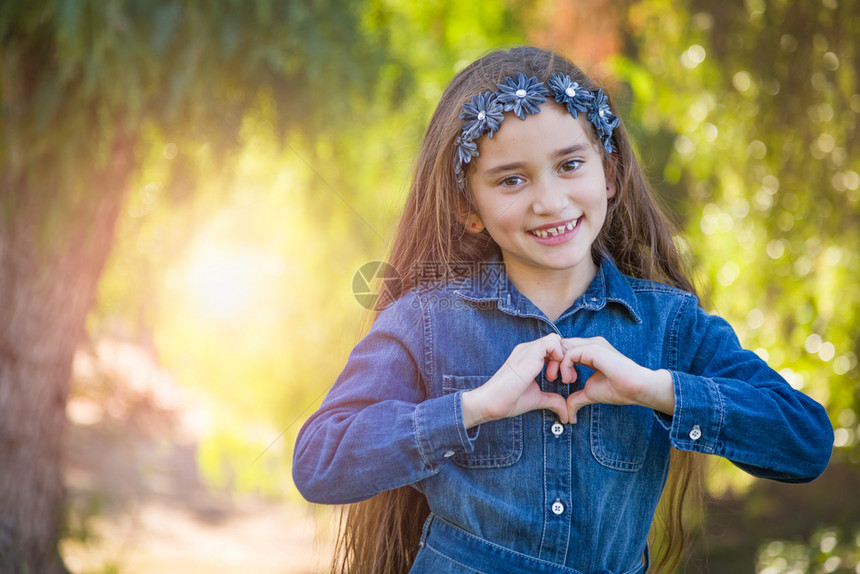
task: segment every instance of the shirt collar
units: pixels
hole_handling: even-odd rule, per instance
[[[599,310],[605,307],[607,303],[617,303],[625,308],[634,322],[641,324],[642,320],[638,308],[637,297],[629,282],[628,277],[621,273],[611,256],[607,254],[602,256],[596,276],[587,290],[580,298],[584,303],[583,307],[594,310]]]
[[[507,276],[503,262],[496,256],[480,265],[477,272],[463,280],[456,286],[455,294],[463,299],[475,302],[497,302],[500,310],[510,313],[524,316],[539,313],[532,303],[516,289]],[[625,308],[631,319],[638,324],[642,322],[638,309],[637,298],[625,275],[621,273],[611,256],[603,255],[594,279],[587,289],[559,319],[581,308],[592,310],[601,310],[609,303],[616,303]]]

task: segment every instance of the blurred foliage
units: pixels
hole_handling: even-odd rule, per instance
[[[856,484],[860,452],[858,443],[860,398],[858,311],[860,307],[860,174],[860,151],[857,36],[860,31],[860,7],[853,1],[732,0],[647,0],[629,3],[624,21],[625,51],[612,65],[622,85],[617,88],[640,147],[660,195],[682,224],[705,305],[731,320],[743,344],[763,357],[794,386],[825,404],[835,428],[834,464],[850,467]],[[716,508],[730,500],[743,500],[732,519],[735,531],[704,541],[699,551],[716,572],[745,568],[749,536],[738,533],[754,531],[783,529],[783,536],[803,537],[764,544],[758,554],[759,572],[853,572],[858,561],[852,532],[859,518],[843,500],[836,473],[803,492],[774,489],[765,481],[756,481],[721,459],[709,459],[708,490]]]
[[[0,117],[0,153],[6,189],[26,189],[28,203],[39,202],[43,243],[60,242],[98,206],[95,197],[120,191],[99,189],[101,171],[118,156],[117,149],[131,149],[137,167],[152,149],[144,143],[162,138],[173,144],[166,198],[179,203],[197,187],[195,175],[221,166],[224,155],[237,146],[236,136],[247,111],[267,90],[277,104],[277,129],[333,130],[370,101],[368,87],[376,83],[381,61],[388,57],[384,38],[368,32],[358,3],[336,0],[275,2],[270,0],[219,2],[211,5],[194,2],[152,2],[135,0],[83,1],[40,0],[25,2],[3,2],[0,6],[0,44],[3,52],[0,97],[4,112]],[[0,205],[0,215],[14,218],[24,200],[8,192]],[[350,108],[316,95],[333,91],[350,101]]]
[[[860,153],[857,34],[860,30],[860,9],[854,2],[804,2],[749,0],[742,2],[647,0],[630,5],[625,24],[629,40],[626,56],[615,61],[615,69],[628,86],[630,114],[640,148],[649,150],[649,164],[659,189],[683,222],[704,297],[711,307],[731,320],[744,344],[759,353],[793,385],[827,405],[837,431],[836,446],[852,464],[860,462],[857,443],[860,378],[857,361],[860,260]]]
[[[206,138],[186,137],[180,130],[150,129],[146,134],[145,154],[117,230],[117,242],[100,285],[97,308],[90,314],[88,330],[93,338],[107,333],[155,345],[163,362],[184,385],[209,396],[209,418],[201,424],[199,464],[212,483],[277,496],[296,495],[289,479],[291,448],[302,421],[320,402],[359,335],[364,311],[351,294],[351,277],[364,261],[385,258],[389,233],[406,191],[410,172],[426,123],[444,87],[454,72],[492,46],[523,41],[521,6],[515,3],[411,2],[388,0],[351,4],[367,44],[386,47],[385,60],[368,59],[341,40],[329,42],[324,57],[335,72],[319,84],[294,86],[308,100],[300,106],[311,116],[295,125],[285,122],[285,95],[262,82],[236,133],[236,152],[216,159]],[[337,69],[343,66],[373,69],[372,80],[355,92],[342,91]],[[239,20],[238,27],[249,46],[267,42],[252,23]],[[292,51],[313,50],[311,54],[291,54],[289,58],[322,58],[312,44],[297,45]],[[192,200],[184,199],[192,182],[198,191]],[[190,175],[175,167],[177,161],[188,162]],[[287,48],[267,46],[286,59]],[[203,103],[218,111],[211,96]],[[314,127],[310,117],[318,117],[322,127]]]
[[[834,573],[855,574],[860,568],[860,530],[841,540],[837,530],[823,528],[816,532],[808,542],[801,544],[778,540],[771,541],[762,547],[759,552],[756,570],[756,574],[825,574]]]

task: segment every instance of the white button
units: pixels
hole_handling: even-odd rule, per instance
[[[551,508],[552,512],[556,515],[561,515],[564,511],[564,506],[560,500],[561,499],[557,499],[552,505]]]
[[[551,428],[551,432],[557,437],[563,434],[564,430],[564,426],[559,422],[555,422],[552,426]]]
[[[455,452],[452,450],[450,450],[443,454],[444,458],[449,458],[455,455]]]
[[[702,432],[699,425],[694,425],[691,430],[689,434],[690,439],[694,440],[694,441],[699,439],[702,435]]]

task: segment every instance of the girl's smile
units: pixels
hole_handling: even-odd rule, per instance
[[[565,294],[569,296],[580,287],[584,290],[593,277],[596,269],[591,256],[591,248],[605,221],[608,199],[612,194],[606,180],[601,152],[589,136],[589,127],[583,113],[575,119],[562,106],[548,101],[538,114],[530,115],[524,121],[510,116],[493,138],[483,137],[477,141],[480,152],[469,180],[476,211],[470,215],[470,220],[481,223],[476,232],[485,229],[499,246],[510,278],[524,292],[529,291],[528,285],[545,284],[548,280],[566,285]]]
[[[555,223],[530,230],[528,231],[537,238],[543,240],[542,243],[551,245],[564,242],[572,238],[574,232],[578,227],[582,217],[557,224]]]

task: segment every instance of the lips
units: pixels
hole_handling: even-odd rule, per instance
[[[547,226],[543,226],[529,230],[528,233],[540,238],[546,238],[555,237],[574,230],[579,223],[582,217],[557,224],[552,224]]]

